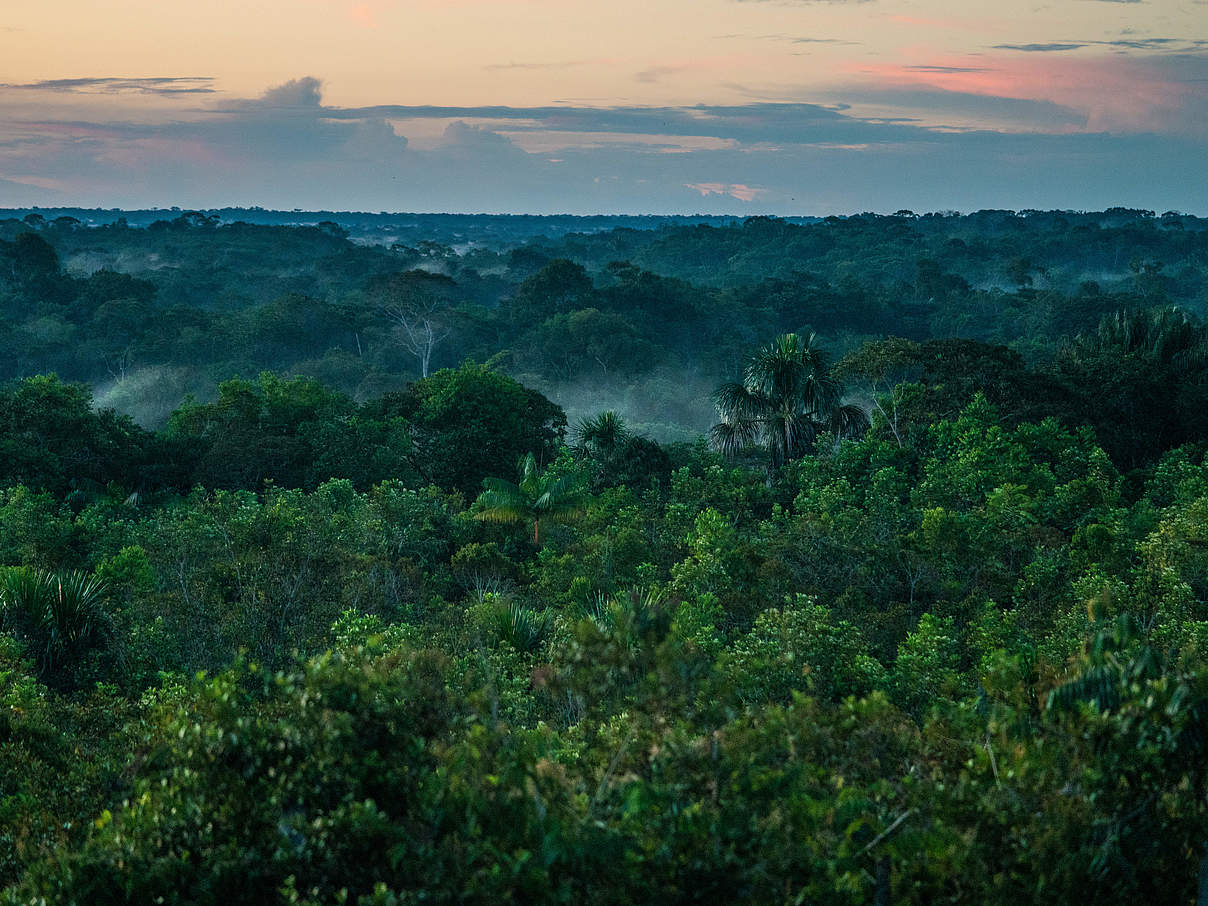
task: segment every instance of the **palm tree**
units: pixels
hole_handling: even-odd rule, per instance
[[[539,473],[534,455],[530,452],[519,461],[520,482],[515,483],[499,478],[487,478],[483,480],[484,490],[477,499],[475,518],[486,521],[505,523],[523,522],[532,524],[534,544],[540,545],[542,523],[571,521],[579,516],[583,509],[583,493],[575,475],[554,476],[548,471]]]
[[[1137,356],[1153,367],[1169,367],[1184,373],[1200,374],[1208,357],[1208,332],[1185,312],[1174,306],[1150,310],[1119,311],[1102,319],[1096,331],[1080,336],[1062,350],[1064,360],[1078,365],[1103,354]]]
[[[867,414],[859,406],[842,404],[842,385],[831,376],[825,355],[816,344],[816,335],[812,333],[805,338],[790,332],[750,355],[742,382],[723,383],[712,396],[722,421],[711,429],[710,438],[716,449],[731,457],[754,445],[765,448],[769,455],[769,470],[776,471],[787,462],[808,453],[820,432],[829,431],[838,437],[853,436],[868,427]]]
[[[1208,327],[1179,309],[1170,307],[1145,311],[1122,311],[1104,318],[1097,329],[1065,344],[1057,359],[1059,373],[1070,377],[1074,389],[1083,396],[1084,418],[1096,429],[1102,446],[1122,469],[1145,466],[1167,449],[1200,440],[1208,429]]]
[[[622,419],[612,409],[599,414],[593,418],[583,418],[574,429],[574,446],[577,452],[608,458],[612,457],[622,450],[632,435]]]

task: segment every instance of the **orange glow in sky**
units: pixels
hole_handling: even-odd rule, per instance
[[[283,202],[327,184],[334,204],[443,204],[420,187],[451,192],[482,172],[484,204],[525,210],[526,201],[555,206],[584,187],[580,207],[617,204],[630,209],[709,201],[778,211],[809,198],[832,204],[836,179],[876,197],[902,189],[954,205],[1011,196],[1002,162],[1056,154],[1080,175],[1074,200],[1110,189],[1108,177],[1169,152],[1171,162],[1194,159],[1208,139],[1208,2],[1204,0],[969,0],[959,5],[943,0],[491,0],[4,0],[0,13],[0,159],[0,206],[57,191],[59,198],[155,200],[188,186],[202,199]],[[960,168],[969,162],[967,192],[948,192],[952,168],[936,162],[935,189],[923,149],[942,146]],[[591,195],[598,187],[627,185],[631,195]],[[895,167],[918,167],[913,183],[895,177]],[[1054,150],[1062,137],[1087,136],[1084,144]],[[501,179],[515,192],[493,196]],[[1159,143],[1143,150],[1130,135]]]

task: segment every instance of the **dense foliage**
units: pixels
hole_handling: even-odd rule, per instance
[[[714,359],[720,420],[756,419],[723,444],[656,442],[615,412],[595,410],[570,426],[561,406],[507,373],[535,330],[612,324],[599,359],[634,341],[656,359],[744,292],[721,278],[712,290],[624,265],[593,272],[591,250],[608,241],[717,259],[718,232],[768,244],[892,228],[895,243],[936,241],[942,222],[905,216],[802,226],[766,222],[558,239],[586,263],[514,260],[530,272],[496,308],[457,310],[481,331],[480,359],[354,394],[293,366],[220,382],[213,397],[178,400],[163,423],[146,427],[95,403],[90,387],[51,375],[13,377],[0,392],[0,902],[13,904],[550,902],[965,903],[1194,903],[1208,866],[1208,356],[1204,325],[1161,288],[1147,305],[1070,315],[1061,292],[1011,303],[1066,326],[1009,346],[899,327],[828,360],[808,334],[775,338],[796,325],[731,309],[731,334],[768,330]],[[10,318],[19,297],[70,320],[87,279],[62,272],[58,230],[83,243],[79,226],[26,224],[4,247]],[[1106,212],[1095,226],[1185,248],[1201,241],[1197,222]],[[146,231],[146,242],[203,243],[231,228],[196,221]],[[405,307],[441,281],[374,279],[369,264],[356,277]],[[334,246],[365,264],[405,252],[349,247],[336,230],[312,230],[300,239]],[[602,375],[613,367],[582,351],[561,360],[569,376]],[[219,321],[268,316],[254,305],[188,309]],[[1056,228],[1050,215],[991,219],[1004,235],[1016,220]],[[780,267],[733,257],[729,274]],[[868,280],[882,279],[876,245],[868,245]],[[179,328],[161,313],[151,337]]]
[[[659,439],[689,440],[714,424],[708,396],[715,385],[736,376],[750,350],[783,333],[819,333],[837,355],[889,334],[919,342],[956,337],[1013,346],[1031,367],[1046,365],[1073,335],[1092,332],[1106,314],[1171,305],[1199,314],[1208,288],[1208,221],[1190,216],[1115,209],[1099,213],[983,211],[968,215],[869,215],[796,222],[766,218],[631,221],[616,225],[606,219],[395,218],[393,232],[360,229],[378,216],[344,216],[339,224],[326,219],[313,226],[274,226],[267,212],[176,213],[138,227],[109,215],[90,228],[73,216],[0,219],[0,329],[11,339],[0,380],[50,372],[98,386],[102,400],[151,427],[162,423],[187,392],[209,400],[232,374],[251,378],[263,371],[314,378],[361,401],[404,388],[409,381],[468,360],[491,361],[565,406],[576,418],[614,407]]]

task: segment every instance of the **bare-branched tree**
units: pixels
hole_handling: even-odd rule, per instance
[[[395,326],[397,335],[404,348],[418,359],[422,378],[429,377],[433,352],[451,333],[456,284],[449,277],[420,270],[414,270],[381,278],[371,286],[371,293],[376,298],[379,311],[385,319]]]

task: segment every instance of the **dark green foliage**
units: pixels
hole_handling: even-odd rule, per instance
[[[539,464],[551,462],[565,433],[566,417],[561,409],[541,394],[486,366],[467,363],[456,369],[445,369],[411,386],[402,397],[383,399],[384,414],[396,412],[410,421],[422,476],[433,483],[471,493],[479,488],[484,477],[509,473],[521,457],[532,452]]]
[[[867,425],[867,416],[859,407],[842,403],[843,387],[830,375],[827,360],[817,345],[815,334],[804,338],[787,333],[751,355],[741,382],[723,384],[714,392],[713,399],[723,420],[711,429],[710,438],[716,448],[730,458],[752,447],[767,449],[770,470],[774,471],[812,449],[819,434],[826,430],[838,438],[858,435]]]
[[[662,447],[642,435],[632,433],[623,420],[611,409],[592,418],[582,418],[573,430],[572,440],[575,451],[585,459],[592,472],[592,485],[595,490],[622,485],[637,489],[645,488],[655,484],[665,485],[670,477],[670,459]]]
[[[1083,396],[1085,419],[1095,426],[1112,458],[1128,469],[1148,463],[1166,450],[1203,437],[1208,430],[1208,331],[1198,321],[1175,309],[1159,309],[1151,311],[1121,312],[1105,318],[1096,332],[1081,336],[1064,348],[1058,360],[1059,373],[1069,376]]]
[[[107,590],[103,582],[78,571],[57,574],[24,567],[9,567],[0,571],[0,604],[3,608],[3,628],[23,640],[36,662],[40,676],[44,679],[53,678],[60,684],[69,681],[70,672],[91,649],[112,642],[112,621],[104,605]]]
[[[689,903],[1194,903],[1208,844],[1208,497],[1202,324],[1164,302],[1194,300],[1206,230],[1124,210],[1097,215],[983,212],[968,217],[866,216],[798,225],[761,217],[739,224],[567,236],[509,252],[488,243],[465,252],[413,238],[396,249],[352,247],[340,226],[281,230],[277,252],[297,268],[265,294],[273,231],[191,213],[144,230],[42,221],[0,224],[0,317],[14,326],[16,370],[58,354],[85,363],[103,354],[120,390],[123,370],[191,345],[213,378],[261,355],[282,372],[223,382],[212,402],[186,401],[156,436],[92,404],[87,387],[34,377],[4,387],[0,508],[0,903]],[[563,410],[498,367],[596,384],[645,372],[651,394],[697,396],[761,347],[728,399],[735,430],[769,442],[774,466],[727,463],[704,443],[661,446],[613,410],[580,419],[568,438]],[[508,351],[491,365],[423,371],[380,319],[395,304],[440,296],[447,332],[432,366]],[[107,236],[129,254],[166,256],[157,271],[66,276],[104,263]],[[845,389],[873,411],[871,431],[847,432],[831,420]],[[803,337],[822,324],[847,354],[833,370]]]
[[[72,489],[94,490],[113,481],[131,490],[142,484],[155,451],[153,437],[128,418],[108,409],[93,411],[91,390],[85,385],[65,383],[53,375],[0,385],[0,485],[21,484],[62,494]]]

